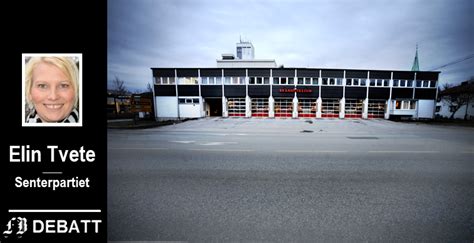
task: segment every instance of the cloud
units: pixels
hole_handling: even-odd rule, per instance
[[[221,1],[165,0],[161,1],[141,0],[131,2],[126,0],[115,0],[108,3],[108,75],[110,80],[117,76],[124,80],[133,89],[142,89],[152,78],[151,67],[214,67],[221,53],[235,53],[235,44],[241,36],[251,41],[255,47],[256,58],[267,59],[276,59],[277,63],[292,66],[336,68],[409,70],[413,61],[416,43],[418,43],[421,70],[439,66],[467,55],[474,53],[473,3],[469,0],[458,0],[454,3],[449,1],[435,0],[428,4],[424,1],[308,1],[268,1]],[[472,60],[442,68],[442,77],[450,82],[460,82],[474,75]]]

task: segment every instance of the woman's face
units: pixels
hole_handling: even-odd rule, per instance
[[[61,121],[69,115],[73,108],[74,104],[74,97],[75,93],[71,81],[66,74],[62,72],[59,68],[51,64],[45,63],[40,63],[33,69],[32,77],[31,98],[37,113],[43,122],[54,122]]]

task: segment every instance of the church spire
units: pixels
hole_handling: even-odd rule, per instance
[[[418,52],[418,43],[416,46],[416,53],[412,67],[411,71],[420,71],[419,67]]]

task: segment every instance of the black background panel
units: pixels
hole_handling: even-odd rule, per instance
[[[248,76],[251,77],[270,77],[270,69],[266,68],[265,69],[261,68],[263,69],[248,69]]]
[[[342,78],[343,78],[344,74],[344,71],[342,70],[322,70],[321,76],[324,77]]]
[[[275,77],[294,77],[295,75],[295,69],[272,69],[272,76]]]
[[[397,72],[393,72],[393,79],[400,79],[413,80],[414,78],[414,72],[404,71],[395,71]]]
[[[154,68],[153,71],[153,76],[156,77],[175,77],[175,69],[165,68]]]
[[[179,85],[178,88],[178,96],[199,96],[199,89],[198,85]]]
[[[346,78],[365,78],[365,80],[368,76],[368,72],[367,71],[351,70],[347,70],[346,73]]]
[[[366,87],[346,87],[345,90],[345,97],[348,98],[364,98],[365,100],[367,89]]]
[[[343,87],[337,86],[338,87],[330,86],[322,86],[321,89],[321,97],[324,98],[342,98],[343,94]]]
[[[389,99],[390,97],[390,88],[383,88],[369,87],[369,99]]]
[[[370,71],[369,76],[370,79],[390,79],[391,77],[391,72],[389,71]]]
[[[270,85],[249,85],[248,88],[248,92],[250,97],[269,97],[270,95]]]
[[[198,77],[198,69],[177,69],[177,76],[180,77]]]
[[[222,85],[202,85],[201,88],[201,93],[202,97],[222,97]]]
[[[155,85],[154,87],[156,97],[157,96],[176,96],[176,86],[174,85]]]
[[[300,77],[319,77],[320,73],[320,70],[318,69],[297,69],[297,76]]]
[[[224,93],[226,97],[238,97],[242,98],[246,97],[246,89],[245,85],[225,85],[224,88]]]
[[[393,88],[392,91],[392,99],[403,98],[411,99],[413,96],[413,88]]]
[[[222,75],[222,69],[200,69],[200,76],[203,77],[209,77],[207,76],[214,77],[221,77]]]
[[[436,88],[429,88],[427,89],[423,88],[415,89],[415,99],[430,99],[435,100],[436,98]]]
[[[224,76],[233,77],[241,77],[246,76],[246,69],[224,69]]]

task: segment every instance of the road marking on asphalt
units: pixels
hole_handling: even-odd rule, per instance
[[[122,147],[112,148],[109,147],[108,149],[115,150],[169,150],[169,148],[126,148]]]
[[[474,153],[474,151],[463,151],[460,153],[465,153],[470,154]]]
[[[368,153],[440,153],[440,151],[368,151]]]
[[[196,141],[171,141],[169,142],[177,143],[181,143],[186,144],[193,143]]]
[[[330,150],[324,151],[318,151],[298,150],[278,150],[274,152],[287,153],[346,153],[349,151],[334,151]]]
[[[198,145],[209,146],[224,145],[233,144],[237,144],[237,142],[209,142],[205,143],[202,143]]]
[[[254,150],[235,149],[189,149],[187,150],[198,151],[210,151],[227,152],[254,152]]]

